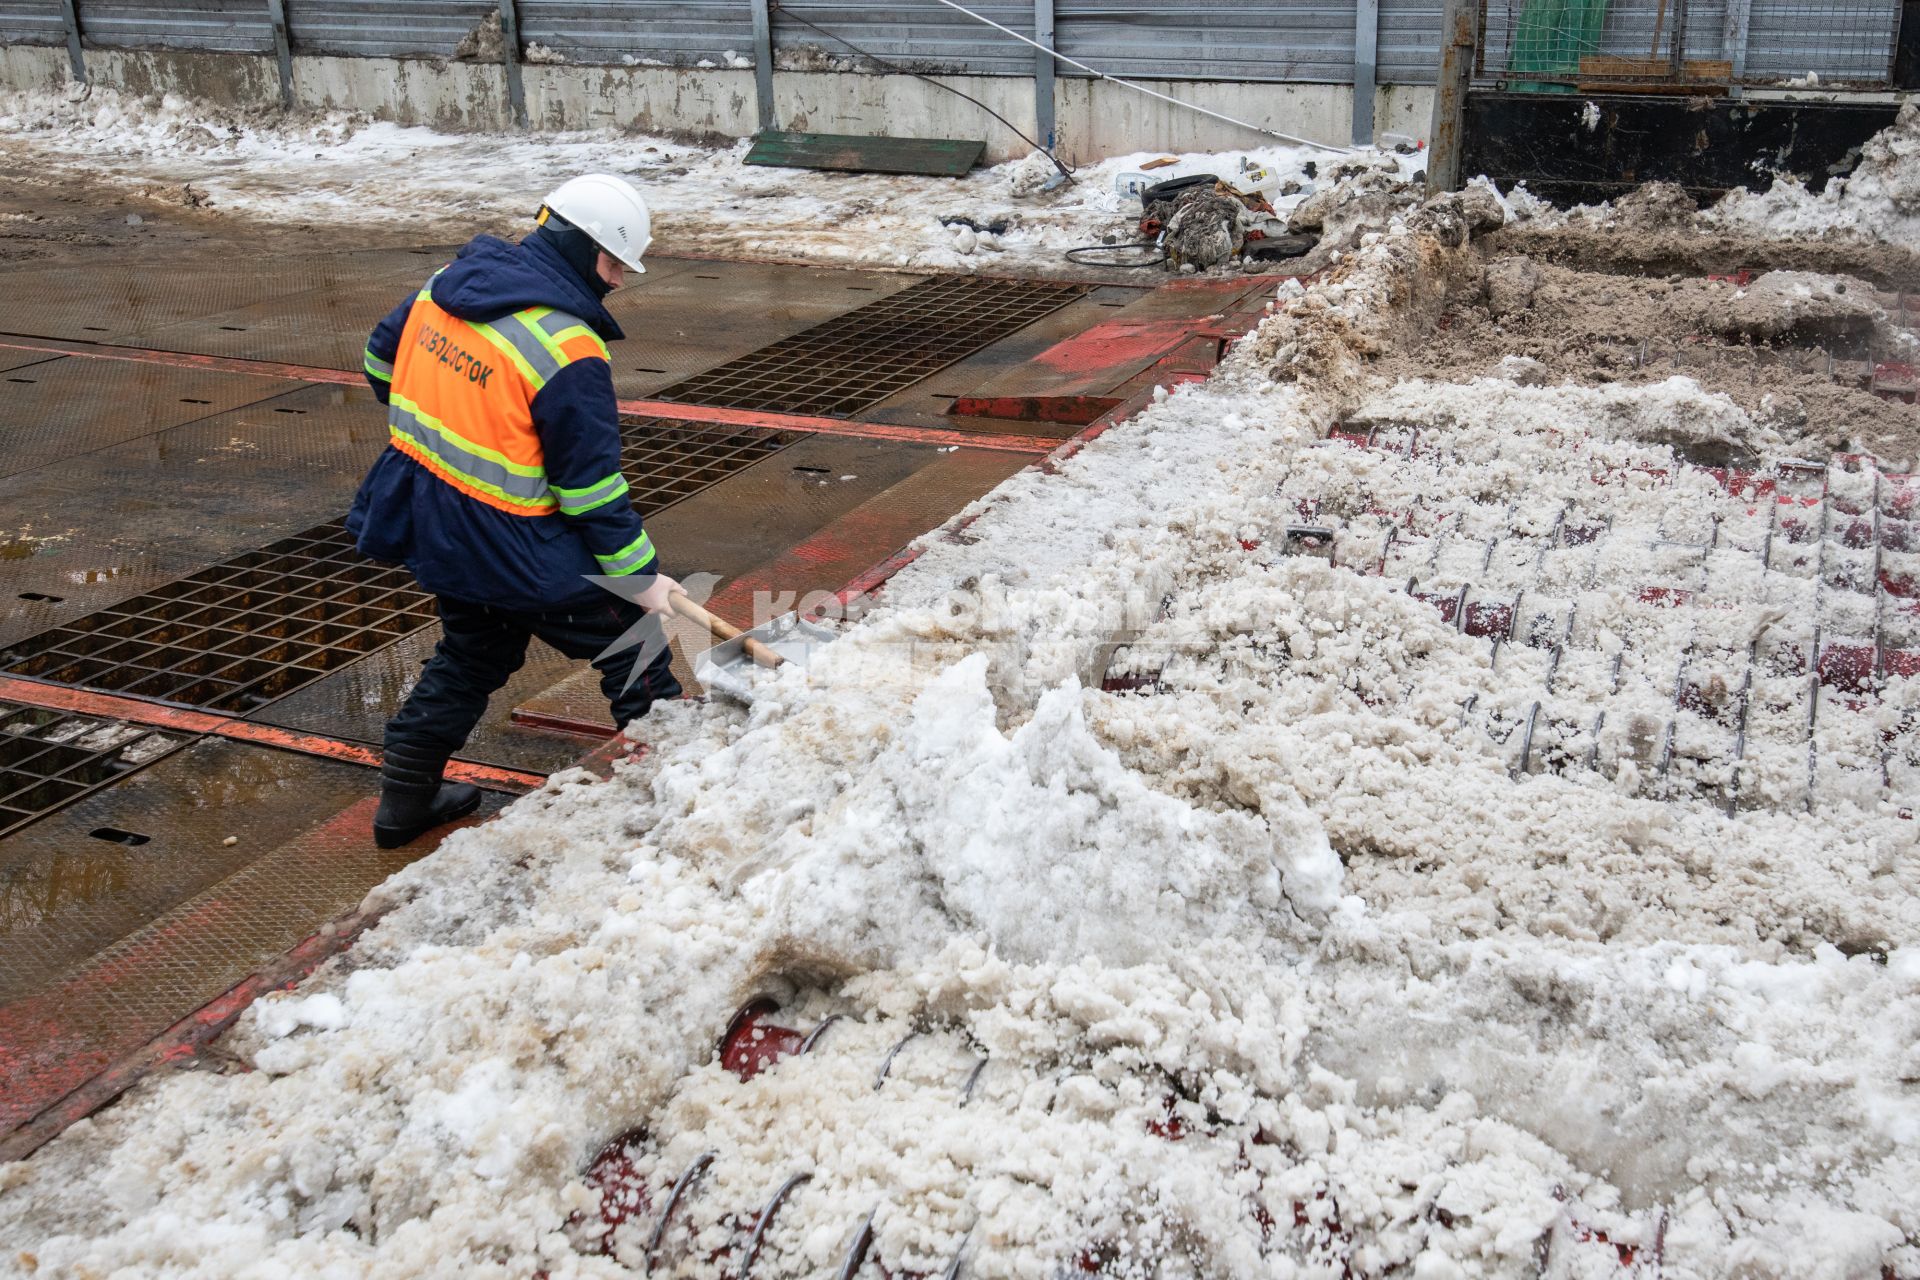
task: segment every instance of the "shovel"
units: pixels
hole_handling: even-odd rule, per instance
[[[805,668],[815,647],[832,642],[835,632],[802,620],[792,612],[744,631],[715,616],[678,591],[670,599],[675,613],[707,629],[719,643],[698,655],[694,662],[695,676],[704,685],[748,703],[755,701],[754,667],[772,669],[791,664]]]

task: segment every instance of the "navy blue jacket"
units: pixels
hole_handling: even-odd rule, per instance
[[[559,609],[606,601],[606,593],[585,577],[605,572],[594,555],[611,556],[634,546],[644,533],[641,517],[625,494],[579,515],[514,516],[469,497],[390,445],[375,462],[357,494],[346,524],[364,553],[379,560],[405,563],[425,590],[466,601],[525,611]],[[489,323],[526,308],[542,305],[570,313],[610,343],[624,336],[618,324],[568,264],[546,244],[534,239],[517,245],[489,236],[478,236],[430,284],[432,302],[461,319]],[[555,488],[582,489],[620,471],[620,429],[609,363],[597,357],[575,360],[549,379],[530,404],[548,481]],[[368,345],[367,376],[378,399],[387,402],[393,364],[414,298],[408,298],[375,327]],[[657,559],[636,567],[639,573],[660,572]]]

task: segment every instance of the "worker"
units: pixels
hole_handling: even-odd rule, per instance
[[[680,695],[664,643],[610,650],[649,614],[669,618],[676,581],[665,574],[622,474],[620,428],[607,344],[624,336],[602,301],[640,262],[651,240],[649,212],[640,194],[621,178],[597,174],[570,179],[545,199],[532,232],[517,244],[481,234],[374,329],[365,353],[365,372],[377,397],[388,405],[389,441],[358,490],[347,524],[362,552],[377,560],[404,563],[436,599],[443,634],[409,698],[386,726],[376,844],[392,849],[477,809],[478,789],[442,780],[445,766],[476,726],[490,698],[520,666],[535,635],[568,657],[592,660],[619,725],[644,715],[655,701]],[[594,577],[628,579],[615,594]]]

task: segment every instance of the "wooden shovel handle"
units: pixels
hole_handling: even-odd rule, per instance
[[[687,618],[704,627],[718,639],[724,642],[742,636],[741,630],[706,610],[683,593],[677,591],[670,594],[670,602],[675,613]],[[778,667],[787,661],[759,640],[749,637],[744,642],[744,649],[757,665],[769,668]]]

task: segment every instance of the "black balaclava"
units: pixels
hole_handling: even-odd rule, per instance
[[[604,299],[613,289],[598,275],[597,264],[601,248],[588,234],[551,211],[529,238],[543,241],[571,266],[596,297]]]

